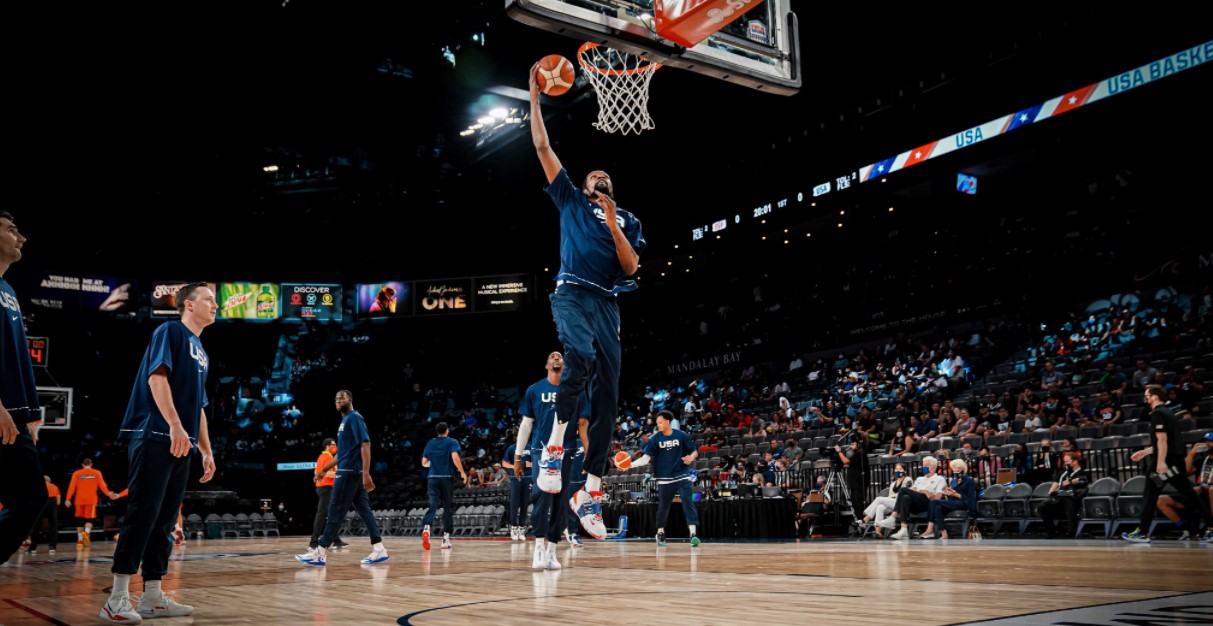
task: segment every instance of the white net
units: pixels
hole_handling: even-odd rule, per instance
[[[655,70],[662,66],[640,56],[587,42],[579,51],[579,59],[584,73],[595,90],[599,106],[598,121],[593,125],[601,131],[626,135],[653,129],[654,123],[647,110],[650,81]]]

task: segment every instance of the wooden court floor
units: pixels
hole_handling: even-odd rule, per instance
[[[411,624],[417,626],[471,624],[664,624],[677,625],[830,623],[835,624],[955,624],[1018,616],[1012,623],[1053,623],[1028,617],[1050,611],[1168,597],[1199,598],[1211,611],[1202,623],[1213,623],[1213,594],[1181,595],[1213,591],[1213,546],[1170,542],[1140,545],[1116,541],[1044,542],[1005,540],[935,542],[817,541],[794,543],[706,543],[697,549],[680,542],[659,550],[652,542],[589,542],[581,549],[560,545],[561,571],[531,571],[531,544],[496,540],[456,540],[453,551],[423,551],[416,540],[388,539],[391,561],[366,567],[357,562],[370,550],[364,540],[351,539],[352,548],[332,552],[326,569],[299,565],[291,556],[307,546],[304,538],[196,540],[176,550],[163,587],[197,609],[192,617],[155,620],[164,624]],[[97,543],[90,550],[60,549],[57,555],[17,556],[0,568],[0,625],[92,624],[111,584],[110,561],[114,543]],[[131,590],[136,596],[143,587],[135,576]]]

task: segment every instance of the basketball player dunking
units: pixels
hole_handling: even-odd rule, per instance
[[[607,535],[601,516],[601,478],[607,471],[611,436],[616,420],[621,353],[619,312],[616,295],[636,289],[636,282],[627,279],[639,269],[639,253],[646,247],[639,219],[615,205],[613,183],[606,173],[597,169],[586,176],[581,190],[575,186],[551,147],[540,109],[536,67],[531,67],[530,78],[531,135],[548,184],[546,191],[560,212],[560,268],[551,302],[559,339],[564,347],[565,368],[561,376],[555,427],[541,456],[537,484],[546,493],[561,493],[565,433],[569,421],[580,417],[579,404],[588,388],[592,404],[585,457],[586,485],[569,500],[569,505],[590,535],[602,539]]]

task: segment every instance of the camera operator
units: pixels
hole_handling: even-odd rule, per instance
[[[866,447],[869,440],[866,436],[858,435],[853,431],[844,437],[834,446],[832,458],[835,469],[843,473],[850,493],[850,505],[853,511],[863,511],[866,507],[866,502],[864,490],[867,480],[869,466]]]

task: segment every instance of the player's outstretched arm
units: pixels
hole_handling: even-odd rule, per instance
[[[530,123],[532,139],[548,182],[553,182],[563,167],[551,147],[539,104],[539,89],[536,74],[538,67],[538,62],[530,69],[529,76],[530,102]]]

